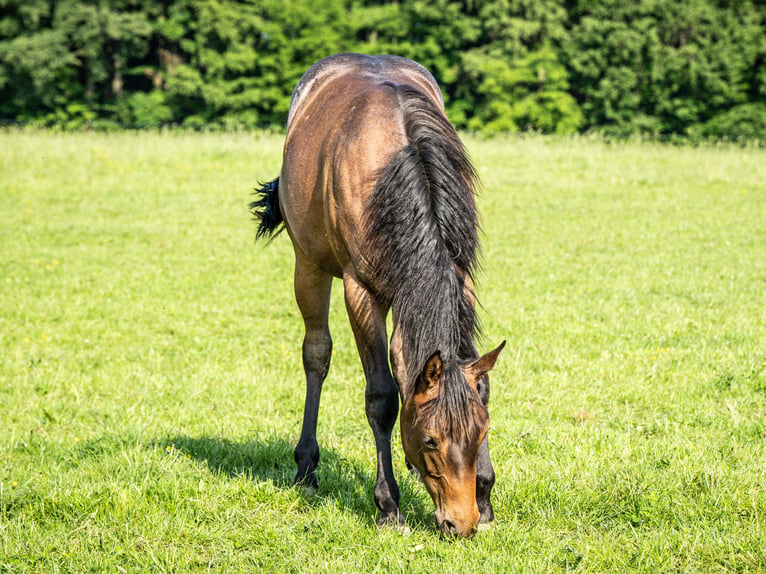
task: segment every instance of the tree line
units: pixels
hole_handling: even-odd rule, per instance
[[[430,69],[442,86],[449,117],[458,128],[480,132],[510,132],[528,130],[559,134],[594,131],[615,135],[750,138],[766,139],[766,2],[745,0],[458,0],[0,0],[0,121],[99,129],[177,125],[193,128],[267,128],[284,126],[293,86],[308,67],[322,57],[341,51],[396,54],[414,59]]]

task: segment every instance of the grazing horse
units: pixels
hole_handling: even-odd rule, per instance
[[[473,341],[478,331],[472,277],[477,266],[478,226],[474,194],[476,176],[458,135],[445,116],[441,92],[432,75],[420,65],[401,57],[340,54],[319,61],[303,75],[292,94],[280,177],[261,187],[251,209],[260,222],[257,237],[273,235],[285,224],[295,251],[294,290],[305,328],[302,355],[307,387],[302,432],[294,453],[297,467],[296,483],[317,487],[315,471],[320,455],[316,431],[321,389],[330,364],[332,339],[327,325],[332,277],[342,278],[347,311],[366,378],[366,414],[373,432],[377,451],[377,479],[373,497],[381,514],[379,524],[405,525],[398,508],[399,492],[392,467],[391,436],[401,402],[401,437],[408,465],[418,470],[435,504],[436,525],[443,533],[470,536],[479,523],[492,523],[494,518],[490,495],[495,479],[487,444],[489,373],[505,344],[480,358]],[[391,310],[393,329],[389,356],[386,317]]]

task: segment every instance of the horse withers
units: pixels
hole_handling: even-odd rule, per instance
[[[315,471],[320,455],[316,432],[321,389],[330,364],[332,339],[327,325],[332,277],[342,278],[347,311],[366,378],[366,414],[374,435],[377,452],[377,478],[374,497],[381,514],[379,524],[405,525],[399,510],[399,492],[392,466],[391,436],[401,402],[401,438],[408,464],[418,470],[435,505],[436,524],[443,533],[470,536],[480,523],[494,522],[490,495],[495,479],[487,445],[489,382],[488,375],[505,344],[480,357],[473,341],[479,332],[472,279],[477,267],[478,225],[474,194],[477,177],[458,135],[446,117],[441,93],[433,76],[419,64],[400,57],[339,54],[319,61],[303,75],[292,95],[280,177],[262,186],[251,208],[260,222],[257,237],[273,235],[285,224],[295,251],[294,289],[305,327],[302,354],[307,386],[302,432],[294,453],[297,466],[296,483],[317,487]],[[391,310],[393,329],[389,354],[386,316]]]

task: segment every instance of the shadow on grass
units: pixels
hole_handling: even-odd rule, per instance
[[[238,442],[223,438],[205,436],[199,437],[175,436],[153,442],[166,450],[173,450],[205,464],[211,472],[234,478],[243,476],[251,480],[272,482],[275,486],[285,489],[298,488],[293,485],[293,478],[296,468],[293,459],[293,446],[283,438],[273,436],[263,439],[254,439]],[[373,497],[376,476],[374,470],[366,468],[332,449],[322,448],[317,473],[319,488],[315,496],[308,496],[312,504],[321,505],[326,498],[335,501],[342,509],[356,513],[360,517],[373,523],[377,521],[378,513]],[[432,510],[422,503],[422,488],[413,477],[401,476],[399,482],[401,497],[401,509],[410,527],[433,528]]]

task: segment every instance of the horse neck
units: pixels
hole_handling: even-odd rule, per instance
[[[380,172],[366,210],[368,225],[365,244],[372,282],[382,301],[392,308],[402,335],[402,348],[408,381],[413,381],[433,353],[439,351],[444,359],[461,359],[475,352],[473,341],[477,326],[472,304],[467,295],[466,282],[476,266],[478,245],[478,220],[474,196],[475,172],[462,143],[440,106],[424,94],[409,86],[389,84],[396,94],[398,104],[390,112],[401,116],[408,144],[397,151]]]
[[[438,271],[433,271],[410,279],[392,303],[394,327],[401,339],[401,357],[405,371],[399,374],[404,376],[408,387],[416,381],[429,357],[438,351],[444,361],[460,361],[475,358],[476,352],[474,341],[476,326],[472,303],[464,293],[462,282],[454,269],[454,264]]]

